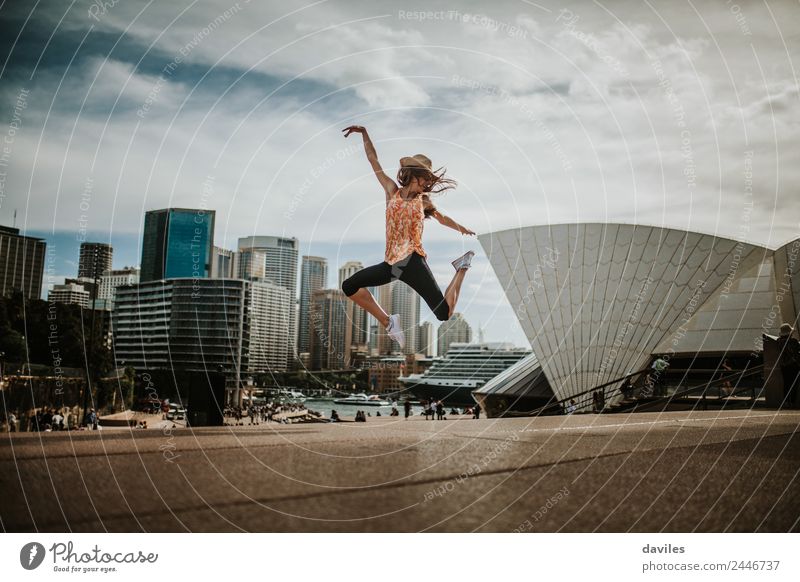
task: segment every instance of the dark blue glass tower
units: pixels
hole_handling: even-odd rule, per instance
[[[146,212],[143,239],[140,282],[174,278],[209,278],[211,271],[215,211],[198,209],[165,209]]]

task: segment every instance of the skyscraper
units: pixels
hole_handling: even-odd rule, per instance
[[[84,308],[88,308],[90,303],[90,293],[81,285],[73,283],[59,285],[53,285],[50,289],[48,295],[48,303],[76,304]]]
[[[287,369],[289,345],[289,293],[286,288],[263,281],[252,281],[249,286],[249,328],[250,332],[249,343],[249,372],[254,374],[283,371]]]
[[[316,291],[326,287],[327,279],[327,261],[324,257],[308,256],[304,255],[302,258],[300,296],[297,345],[299,354],[310,352],[311,342],[310,332],[311,328],[310,316],[312,295]]]
[[[18,290],[22,292],[25,298],[32,299],[39,299],[41,295],[45,260],[46,244],[44,240],[20,235],[18,229],[10,227],[0,226],[0,295],[7,296]]]
[[[263,250],[249,249],[239,250],[235,255],[233,271],[235,278],[247,280],[257,280],[265,278],[266,270],[266,254]]]
[[[142,372],[159,369],[172,369],[186,371],[216,372],[220,368],[227,374],[229,389],[237,395],[233,402],[238,403],[238,382],[249,369],[250,313],[248,306],[250,298],[249,283],[245,281],[183,278],[146,282],[117,288],[113,316],[114,353],[118,364],[122,361]]]
[[[212,252],[212,261],[211,278],[234,278],[234,259],[235,251],[230,250],[215,246],[214,245]]]
[[[146,212],[142,248],[141,272],[140,281],[145,282],[163,279],[182,278],[202,279],[209,278],[211,273],[215,215],[215,211],[199,209],[164,209]]]
[[[472,332],[471,328],[461,313],[454,313],[449,320],[442,322],[438,330],[438,356],[444,356],[452,343],[469,343],[472,339]]]
[[[265,279],[269,280],[276,285],[284,287],[289,291],[290,312],[289,331],[289,340],[291,344],[289,352],[289,359],[293,368],[296,353],[297,323],[296,307],[297,295],[297,277],[299,244],[298,239],[273,236],[251,236],[238,239],[238,251],[251,249],[265,252],[266,257],[265,262]]]
[[[347,350],[349,342],[349,327],[346,315],[346,305],[349,301],[340,289],[323,289],[313,292],[312,297],[310,320],[311,324],[310,334],[311,352],[311,365],[313,370],[336,370],[343,369],[349,366],[349,355]]]
[[[408,285],[400,281],[396,281],[393,286],[391,298],[391,313],[395,314],[399,314],[400,323],[405,335],[405,346],[401,349],[397,345],[395,349],[405,354],[413,354],[417,352],[417,343],[416,339],[417,329],[419,323],[420,301],[420,296]]]
[[[78,279],[98,280],[106,271],[110,271],[113,267],[113,248],[110,244],[93,242],[82,242],[80,248],[78,275]]]
[[[373,294],[379,304],[390,314],[396,313],[393,309],[393,291],[395,286],[402,283],[396,280],[376,288]],[[380,323],[376,322],[377,334],[377,347],[378,355],[389,355],[393,353],[399,353],[399,347],[388,335],[385,329]]]
[[[429,321],[423,321],[417,328],[417,353],[421,353],[428,357],[434,357],[436,354],[436,337],[434,325]]]
[[[351,300],[348,309],[348,319],[351,326],[351,345],[366,345],[368,340],[368,313],[353,302]],[[341,287],[343,281],[362,269],[364,264],[358,261],[348,261],[339,268],[339,287]]]
[[[98,304],[96,308],[112,310],[117,287],[135,284],[139,282],[140,269],[132,267],[126,267],[123,269],[106,271],[100,280],[96,303]]]

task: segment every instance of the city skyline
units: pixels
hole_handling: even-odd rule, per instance
[[[141,244],[132,236],[109,238],[109,233],[85,233],[85,240],[78,240],[74,233],[65,232],[54,236],[43,233],[29,235],[43,237],[48,244],[48,251],[53,253],[45,269],[42,287],[42,299],[47,300],[48,285],[63,284],[64,278],[74,278],[78,270],[79,246],[84,242],[108,243],[112,239],[114,269],[121,269],[120,265],[136,267],[140,266]],[[458,310],[466,320],[487,329],[486,341],[501,341],[528,348],[529,343],[518,323],[499,285],[490,292],[498,294],[498,300],[493,300],[493,311],[501,312],[496,325],[491,325],[491,315],[487,318],[481,313],[472,313],[476,287],[466,284]],[[350,262],[360,262],[366,266],[372,263],[356,257],[357,253],[371,253],[375,256],[374,245],[335,245],[327,251],[324,245],[306,246],[300,240],[299,251],[301,256],[305,254],[319,255],[326,259],[329,265],[337,265],[328,269],[326,289],[338,289],[339,269]],[[442,265],[432,261],[431,266],[438,280],[444,280],[453,269],[448,263]],[[439,323],[424,303],[420,302],[420,322],[429,321],[438,329]],[[301,261],[299,257],[297,268],[298,277],[297,288],[299,300]],[[236,251],[236,244],[230,249],[220,246],[215,235],[213,246]],[[483,268],[491,271],[487,261],[476,270],[474,266],[472,271],[479,271]],[[479,257],[483,252],[475,240],[475,248]],[[437,251],[441,246],[435,243],[429,247]],[[458,246],[451,253],[459,252],[462,247]],[[341,249],[353,248],[352,254]],[[53,273],[54,269],[62,271],[58,274]],[[312,253],[306,253],[310,246]],[[376,300],[381,296],[376,292]],[[55,237],[55,244],[50,243]]]

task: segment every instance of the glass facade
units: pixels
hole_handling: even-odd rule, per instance
[[[211,274],[214,224],[215,212],[201,209],[167,209],[146,212],[142,253],[141,282],[164,279],[179,278],[209,278]]]
[[[165,265],[165,278],[210,278],[213,239],[214,213],[201,210],[171,210],[168,222],[168,236]]]

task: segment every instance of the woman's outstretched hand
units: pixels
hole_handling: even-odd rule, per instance
[[[366,134],[366,128],[362,126],[354,125],[346,128],[342,130],[344,132],[344,137],[348,137],[352,133],[357,133]]]
[[[463,226],[459,226],[459,229],[458,229],[461,234],[468,235],[475,235],[476,233],[469,229]]]

